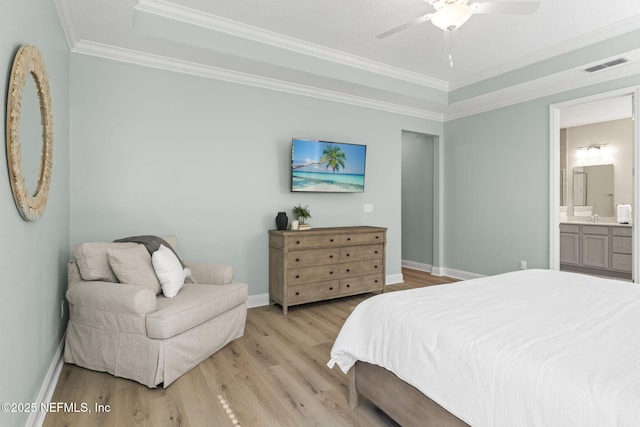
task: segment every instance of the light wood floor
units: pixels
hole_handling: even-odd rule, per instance
[[[65,364],[51,402],[75,403],[78,411],[82,410],[84,403],[90,412],[66,412],[48,413],[43,426],[295,426],[395,426],[394,421],[365,401],[355,411],[348,407],[348,377],[337,367],[331,370],[326,367],[333,342],[346,318],[357,304],[373,294],[367,294],[324,302],[291,307],[287,316],[283,316],[280,306],[268,306],[249,309],[244,337],[234,341],[183,376],[166,389],[150,389],[135,382]],[[405,283],[386,287],[391,291],[454,282],[451,278],[433,276],[415,270],[403,269]],[[102,405],[103,412],[96,411],[96,405]]]

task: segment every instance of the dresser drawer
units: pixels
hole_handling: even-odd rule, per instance
[[[628,254],[632,254],[632,237],[627,237],[613,236],[612,239],[612,251],[615,253]]]
[[[340,254],[340,248],[328,248],[326,249],[309,249],[289,252],[286,254],[288,266],[291,268],[331,264],[339,260]]]
[[[340,278],[347,278],[355,276],[378,273],[382,271],[382,259],[378,260],[369,260],[353,262],[340,265]]]
[[[339,279],[339,267],[334,265],[325,265],[323,266],[318,266],[303,268],[292,268],[287,270],[287,280],[290,285],[294,285],[317,282],[335,279]]]
[[[341,236],[341,244],[344,245],[359,244],[376,243],[380,243],[384,242],[385,236],[385,232],[378,232],[374,233],[361,233],[345,234]]]
[[[616,227],[612,227],[612,235],[615,236],[621,236],[632,237],[632,228],[630,227],[622,227],[614,226]]]
[[[340,280],[340,295],[347,295],[369,291],[380,291],[384,285],[382,275],[380,274],[374,274],[372,275],[358,276]]]
[[[632,270],[632,255],[614,253],[612,256],[612,268],[616,270],[631,272]]]
[[[309,302],[322,300],[339,296],[340,287],[338,279],[332,281],[328,281],[303,285],[290,286],[287,293],[288,299],[288,303],[292,305]]]
[[[303,231],[299,231],[300,235],[292,236],[288,241],[290,250],[294,250],[298,248],[323,247],[324,246],[338,246],[340,239],[338,236],[330,234],[322,234],[318,235],[314,234],[305,235]]]
[[[344,247],[340,249],[340,260],[343,262],[356,260],[377,259],[382,259],[382,251],[383,247],[382,244],[371,244],[373,245],[355,246],[350,246]]]

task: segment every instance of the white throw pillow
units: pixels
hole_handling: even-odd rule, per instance
[[[184,284],[185,280],[190,274],[188,269],[183,269],[181,263],[172,250],[161,244],[158,250],[152,254],[152,264],[161,285],[162,291],[165,297],[173,298],[178,293]]]

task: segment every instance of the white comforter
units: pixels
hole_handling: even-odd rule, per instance
[[[414,386],[473,427],[570,426],[585,427],[640,426],[640,285],[563,272],[542,270],[526,270],[452,284],[381,294],[359,304],[344,324],[332,348],[329,368],[337,363],[345,374],[358,359],[381,366]]]

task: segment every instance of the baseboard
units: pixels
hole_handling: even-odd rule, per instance
[[[63,353],[66,333],[63,335],[55,353],[35,402],[38,408],[40,408],[42,404],[50,403],[58,381],[64,363],[63,358]],[[46,411],[35,411],[30,413],[30,415],[25,425],[27,427],[38,427],[42,425],[46,416]]]
[[[398,273],[400,274],[391,274],[386,276],[385,281],[385,285],[391,285],[395,284],[402,283],[404,282],[402,273]]]
[[[443,267],[435,267],[431,265],[427,264],[420,263],[412,261],[402,260],[402,267],[430,273],[434,276],[445,276],[450,277],[461,280],[467,280],[476,278],[487,277],[481,274],[460,270]]]
[[[402,267],[425,272],[432,273],[434,268],[433,266],[429,264],[412,261],[406,260],[402,260],[401,263]]]
[[[247,307],[250,308],[265,306],[269,305],[269,295],[268,293],[264,293],[262,294],[250,295],[247,300]]]
[[[445,276],[450,277],[461,280],[466,280],[478,278],[486,277],[486,275],[460,270],[448,268],[441,268],[439,272],[439,276]]]

